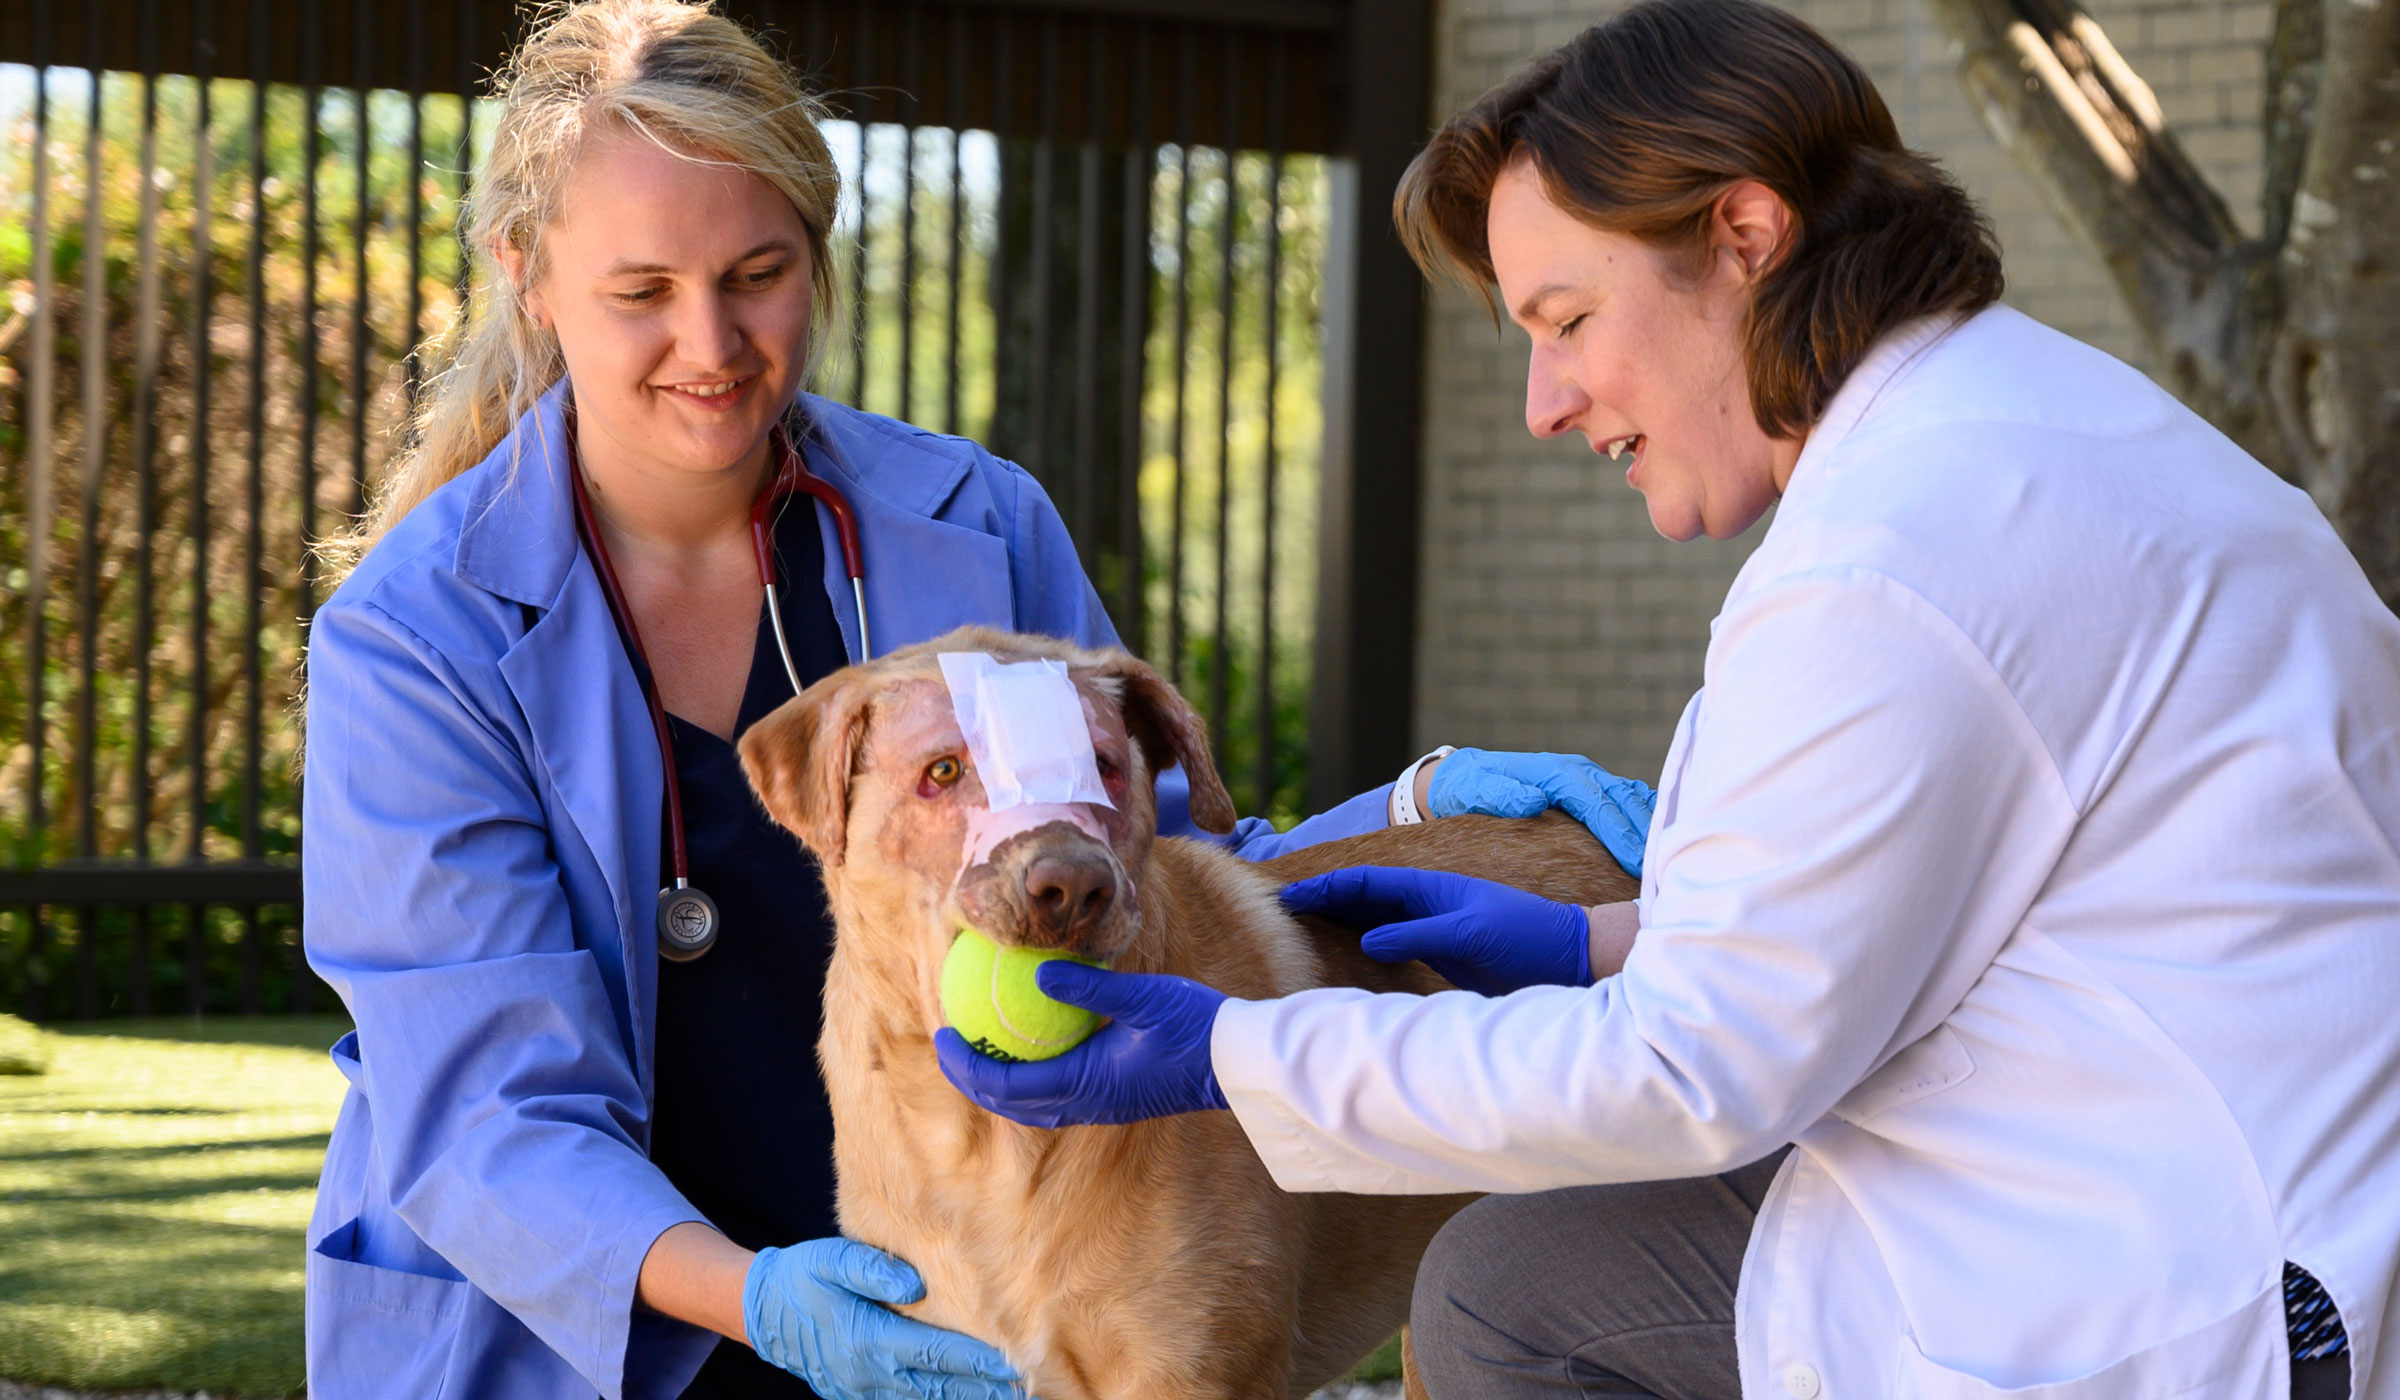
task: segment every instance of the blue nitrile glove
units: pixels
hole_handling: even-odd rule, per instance
[[[1583,756],[1545,753],[1494,752],[1462,747],[1442,758],[1434,768],[1427,795],[1427,816],[1439,818],[1473,813],[1512,818],[1530,818],[1552,807],[1560,808],[1587,827],[1629,875],[1639,878],[1656,794],[1646,783],[1610,774]]]
[[[945,1027],[936,1032],[937,1055],[944,1074],[966,1097],[988,1110],[1021,1123],[1044,1128],[1086,1124],[1122,1124],[1166,1115],[1229,1107],[1214,1073],[1211,1051],[1212,1024],[1227,996],[1198,982],[1175,976],[1115,972],[1057,959],[1037,968],[1037,985],[1044,994],[1112,1019],[1083,1043],[1052,1059],[1029,1062],[1002,1062],[975,1052],[955,1030]]]
[[[1556,902],[1494,882],[1443,872],[1406,868],[1354,866],[1286,885],[1281,896],[1285,909],[1367,929],[1360,942],[1364,952],[1382,962],[1421,960],[1461,989],[1496,997],[1533,985],[1591,985],[1589,918],[1580,906]]]
[[[802,1379],[828,1400],[1021,1400],[1026,1391],[1002,1354],[983,1342],[903,1316],[881,1305],[913,1303],[925,1295],[916,1270],[886,1252],[837,1236],[758,1252],[747,1276],[742,1298],[748,1339],[760,1358]]]

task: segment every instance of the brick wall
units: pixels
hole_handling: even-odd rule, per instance
[[[1427,461],[1417,730],[1422,741],[1586,752],[1614,771],[1654,777],[1680,709],[1699,683],[1709,621],[1763,524],[1738,541],[1669,543],[1652,532],[1640,497],[1578,438],[1537,443],[1522,423],[1525,339],[1513,326],[1497,333],[1471,296],[1444,290],[1433,294],[1426,351]],[[2095,257],[2073,239],[1972,114],[1957,80],[1946,36],[1918,0],[1786,0],[1869,68],[1909,143],[1942,159],[1992,214],[2000,236],[2015,307],[2139,365],[2144,361],[2129,319]],[[2272,9],[2264,0],[2088,0],[2093,14],[2155,91],[2184,142],[2252,230],[2257,226],[2264,46]],[[1575,0],[1448,0],[1436,7],[1436,121],[1607,11]]]

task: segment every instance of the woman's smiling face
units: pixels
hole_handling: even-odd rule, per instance
[[[595,433],[627,460],[667,474],[720,472],[749,460],[799,388],[807,356],[813,297],[811,247],[801,219],[789,200],[765,180],[745,170],[679,156],[638,135],[606,127],[587,137],[565,189],[556,221],[543,232],[547,270],[526,298],[528,309],[554,327],[571,378],[581,431],[588,442]]]
[[[1667,538],[1732,537],[1756,521],[1776,500],[1799,452],[1798,441],[1772,439],[1759,428],[1749,396],[1742,332],[1750,284],[1782,237],[1782,203],[1760,185],[1741,185],[1721,199],[1706,265],[1680,268],[1671,255],[1632,236],[1593,228],[1553,202],[1529,159],[1506,166],[1493,187],[1488,207],[1487,242],[1504,307],[1532,339],[1525,408],[1528,427],[1539,438],[1580,431],[1593,450],[1630,463],[1626,481],[1644,495],[1654,527]]]

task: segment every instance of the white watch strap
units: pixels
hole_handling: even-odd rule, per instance
[[[1388,823],[1393,826],[1419,824],[1426,819],[1414,800],[1414,783],[1419,770],[1427,763],[1449,755],[1455,751],[1454,746],[1444,745],[1421,756],[1406,767],[1395,782],[1388,804]]]

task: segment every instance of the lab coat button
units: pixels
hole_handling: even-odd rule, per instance
[[[1785,1388],[1795,1400],[1815,1400],[1821,1390],[1821,1382],[1817,1371],[1807,1363],[1795,1362],[1786,1368],[1783,1378]]]

